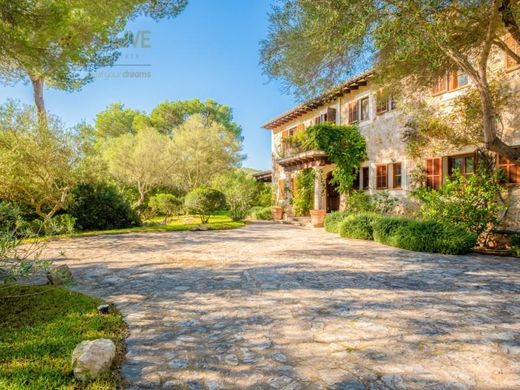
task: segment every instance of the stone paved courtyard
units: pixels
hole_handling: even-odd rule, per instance
[[[52,256],[63,260],[71,267],[80,290],[115,303],[125,316],[130,329],[127,358],[122,370],[129,389],[154,388],[190,388],[364,389],[520,389],[520,260],[475,256],[449,256],[420,254],[387,247],[372,242],[345,240],[324,231],[285,225],[252,224],[242,229],[216,232],[181,232],[115,235],[52,242],[49,247]]]

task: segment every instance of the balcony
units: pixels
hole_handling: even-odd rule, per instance
[[[326,153],[320,150],[315,149],[305,144],[303,137],[294,136],[284,139],[282,142],[279,149],[276,154],[276,163],[288,170],[296,170],[325,165],[329,163],[328,157]]]

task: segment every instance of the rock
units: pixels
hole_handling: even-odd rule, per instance
[[[191,231],[207,231],[210,229],[207,226],[203,225],[198,225],[198,226],[191,229]]]
[[[109,312],[110,306],[108,304],[98,305],[97,309],[100,314],[108,314]]]
[[[60,266],[53,268],[47,272],[47,280],[50,285],[59,286],[65,285],[71,283],[73,279],[72,273],[67,265],[60,265]]]
[[[97,340],[84,341],[78,344],[75,348],[72,354],[72,363],[74,370],[74,376],[79,380],[84,381],[95,378],[104,372],[109,370],[115,357],[116,348],[114,342],[108,339],[95,339]]]

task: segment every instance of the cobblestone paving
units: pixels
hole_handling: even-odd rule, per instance
[[[127,358],[122,370],[130,389],[159,388],[219,389],[226,388],[323,389],[520,389],[520,261],[509,258],[429,255],[404,251],[365,241],[344,240],[320,230],[273,224],[252,224],[242,229],[216,232],[188,232],[133,234],[95,237],[52,242],[50,252],[71,266],[80,290],[115,303],[125,316],[130,329]]]

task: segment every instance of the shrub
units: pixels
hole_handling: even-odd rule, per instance
[[[339,226],[339,232],[342,237],[357,239],[372,240],[373,238],[373,228],[372,226],[374,222],[380,216],[374,213],[362,213],[358,214],[352,215],[347,216]]]
[[[68,214],[60,214],[50,219],[49,227],[45,234],[55,235],[62,234],[69,234],[73,233],[75,228],[76,218]]]
[[[375,212],[385,215],[389,215],[393,213],[398,203],[398,199],[390,195],[389,191],[380,191],[373,195],[371,199],[372,206]]]
[[[272,220],[272,211],[271,207],[268,207],[256,206],[252,208],[251,208],[249,212],[249,216],[251,219],[260,220]]]
[[[327,232],[336,233],[340,232],[339,231],[339,226],[343,221],[346,217],[350,215],[349,213],[340,211],[338,211],[327,214],[324,221],[324,227]]]
[[[373,228],[375,240],[384,244],[414,251],[435,253],[452,254],[464,254],[469,252],[475,246],[477,238],[477,234],[468,230],[467,228],[459,224],[447,223],[431,220],[424,221],[412,220],[404,218],[393,218],[383,217],[373,221]]]
[[[214,177],[212,181],[212,186],[216,189],[224,194],[227,207],[229,208],[230,217],[235,221],[244,219],[247,215],[249,210],[254,203],[258,195],[259,187],[255,179],[248,173],[242,170],[239,169],[227,172]]]
[[[374,209],[371,196],[363,191],[353,191],[347,195],[345,206],[345,210],[344,211],[351,214],[374,211]]]
[[[226,203],[224,194],[221,192],[214,189],[206,188],[197,188],[188,193],[185,198],[185,206],[188,212],[200,215],[202,224],[208,223],[211,214],[225,207]]]
[[[14,230],[23,223],[22,213],[19,207],[8,202],[0,202],[0,231],[12,231]]]
[[[175,215],[179,215],[181,213],[183,206],[183,201],[176,196],[172,194],[164,193],[158,193],[150,198],[148,205],[154,215],[164,216],[164,222],[166,225],[168,217]]]
[[[421,201],[421,213],[424,219],[433,219],[443,222],[461,224],[473,232],[480,234],[490,226],[497,223],[499,213],[502,207],[500,203],[500,193],[503,188],[500,182],[500,173],[490,174],[479,170],[475,175],[464,176],[457,172],[438,190],[434,190],[422,188],[414,191],[413,195]]]
[[[81,184],[74,187],[71,193],[72,199],[67,211],[72,216],[76,219],[77,228],[81,230],[100,230],[126,228],[140,225],[140,220],[137,214],[114,186],[102,183],[95,184]]]

